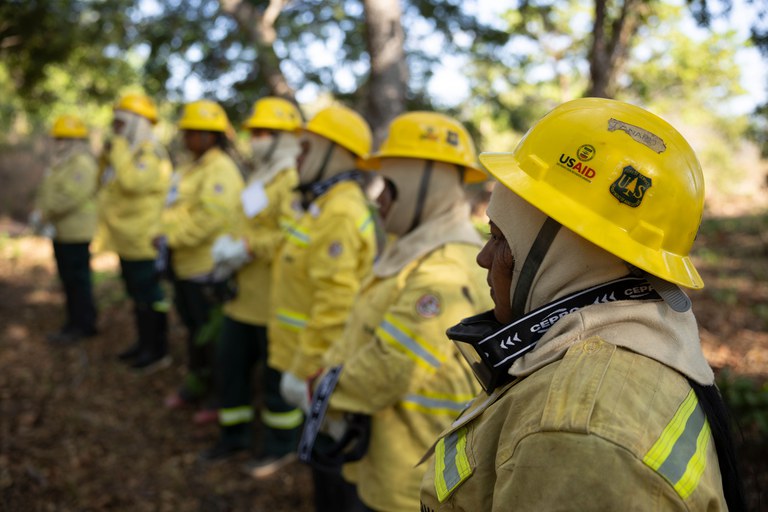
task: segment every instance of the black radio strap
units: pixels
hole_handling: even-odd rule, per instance
[[[645,278],[628,276],[571,294],[528,313],[527,315],[486,337],[475,344],[477,352],[483,352],[487,360],[495,368],[509,364],[534,347],[541,337],[558,321],[565,316],[589,305],[629,300],[663,300]]]
[[[309,463],[312,461],[312,454],[316,439],[324,420],[330,400],[330,398],[338,382],[343,367],[340,365],[335,367],[330,368],[319,382],[313,394],[309,414],[305,420],[305,424],[301,436],[298,447],[298,454],[299,458],[302,462]]]

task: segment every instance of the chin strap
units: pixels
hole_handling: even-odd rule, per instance
[[[433,169],[434,161],[426,159],[423,173],[422,174],[417,195],[415,212],[412,222],[406,233],[410,233],[412,231],[419,225],[425,202]]]
[[[271,143],[261,160],[262,163],[268,163],[272,158],[278,146],[281,134],[281,132],[277,130],[272,132],[273,134]]]
[[[329,178],[323,181],[317,181],[307,185],[301,185],[297,187],[302,197],[302,206],[306,209],[310,203],[327,192],[331,188],[338,183],[345,181],[354,181],[361,185],[363,179],[361,171],[354,169],[353,170],[345,171]]]
[[[543,260],[560,228],[562,225],[550,217],[547,217],[538,234],[523,264],[518,282],[515,289],[511,306],[513,318],[517,318],[522,317],[525,313],[525,307],[533,281],[541,265]]]

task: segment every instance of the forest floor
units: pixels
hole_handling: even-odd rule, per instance
[[[24,235],[24,226],[5,220],[0,222],[0,511],[271,511],[312,511],[312,483],[308,468],[296,462],[267,480],[254,481],[241,470],[248,456],[214,464],[197,462],[197,454],[215,441],[218,427],[192,423],[193,410],[171,411],[163,407],[163,397],[183,380],[183,329],[175,315],[171,317],[171,350],[174,360],[172,367],[150,375],[138,375],[116,361],[115,354],[132,342],[133,334],[129,304],[125,298],[114,255],[99,255],[93,259],[95,289],[100,315],[100,334],[68,349],[48,345],[45,335],[61,326],[63,306],[49,240]],[[768,380],[768,213],[706,221],[696,243],[694,259],[708,287],[691,295],[699,323],[705,355],[718,372],[727,367],[732,374],[762,384]],[[768,440],[754,428],[746,425],[740,447],[751,510],[768,509]]]

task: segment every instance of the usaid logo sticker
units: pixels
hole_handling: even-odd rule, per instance
[[[420,135],[419,140],[427,140],[436,142],[439,140],[439,136],[436,130],[431,126],[426,126],[424,131]]]
[[[587,162],[593,158],[596,152],[595,147],[589,144],[584,144],[577,149],[577,158],[583,162]]]
[[[626,166],[619,177],[610,187],[610,193],[622,203],[634,208],[640,205],[647,190],[652,186],[652,179],[643,175],[631,166]]]

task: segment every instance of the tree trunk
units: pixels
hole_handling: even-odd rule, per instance
[[[220,0],[221,9],[234,18],[243,31],[244,29],[253,43],[257,53],[256,62],[256,73],[267,85],[272,95],[284,98],[296,103],[295,91],[288,83],[279,66],[280,60],[274,50],[273,44],[276,38],[274,24],[278,16],[289,0],[270,0],[268,6],[262,11],[249,2],[242,0]]]
[[[401,21],[401,9],[399,0],[363,0],[365,12],[366,40],[370,61],[370,72],[367,103],[367,118],[372,128],[374,139],[374,147],[378,147],[385,137],[388,124],[398,115],[404,112],[408,75],[403,46],[404,36]]]
[[[585,96],[609,98],[615,95],[618,83],[618,78],[623,71],[627,60],[631,40],[637,32],[642,20],[649,10],[649,3],[654,0],[625,0],[621,3],[619,15],[615,19],[611,20],[608,15],[608,0],[595,0],[595,14],[592,45],[589,58],[591,84]]]

